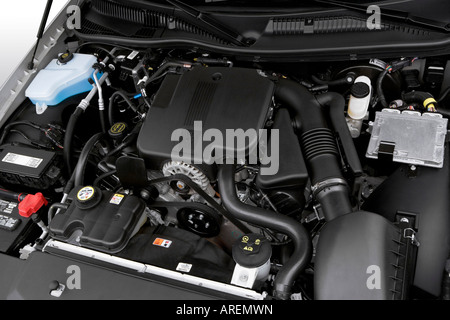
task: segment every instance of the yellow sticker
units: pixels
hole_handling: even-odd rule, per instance
[[[121,203],[125,196],[121,194],[116,194],[111,198],[110,203],[111,204],[119,205]]]

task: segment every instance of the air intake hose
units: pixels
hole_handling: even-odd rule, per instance
[[[295,126],[296,132],[301,144],[312,185],[313,195],[320,204],[326,220],[330,221],[340,216],[351,212],[352,208],[350,200],[348,186],[341,172],[340,157],[333,131],[329,129],[324,113],[322,109],[322,104],[326,104],[335,109],[335,100],[339,98],[339,95],[327,94],[316,97],[300,84],[292,81],[283,79],[278,82],[275,94],[276,98],[289,110]],[[340,117],[345,117],[342,109]]]
[[[321,206],[326,220],[330,221],[342,215],[352,212],[348,187],[346,181],[341,174],[340,157],[334,134],[329,128],[322,109],[322,105],[329,107],[331,115],[343,117],[345,102],[340,95],[329,93],[316,97],[300,84],[287,80],[280,80],[277,85],[275,96],[290,112],[304,154],[312,184],[313,194]],[[237,219],[263,227],[271,228],[287,235],[291,238],[294,245],[294,250],[290,258],[279,271],[274,281],[273,297],[280,299],[288,299],[291,293],[292,285],[301,271],[305,268],[311,257],[312,247],[311,240],[307,231],[301,223],[289,217],[257,207],[247,205],[240,201],[236,194],[234,165],[221,165],[218,176],[218,185],[223,204],[230,213]],[[342,130],[342,119],[335,119],[332,121],[334,126],[338,125]]]
[[[291,238],[294,245],[294,251],[289,259],[279,271],[274,281],[274,287],[273,296],[277,299],[281,299],[285,300],[290,298],[291,288],[299,273],[304,269],[311,259],[312,249],[311,240],[307,231],[302,224],[290,217],[283,215],[257,207],[247,205],[240,201],[236,193],[235,180],[235,165],[222,165],[219,171],[218,178],[218,185],[222,201],[227,210],[236,218],[252,224],[276,230],[285,234]]]

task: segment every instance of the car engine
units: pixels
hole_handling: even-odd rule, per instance
[[[448,91],[442,92],[431,74],[433,63],[447,63],[439,81],[450,83],[449,58],[403,57],[362,61],[298,63],[242,61],[235,57],[194,50],[150,49],[141,51],[111,44],[79,42],[70,49],[54,57],[50,64],[39,71],[27,89],[26,99],[5,124],[1,135],[0,174],[1,227],[10,231],[0,234],[0,251],[24,259],[34,250],[123,267],[142,266],[167,270],[164,276],[192,283],[247,298],[304,299],[405,299],[440,297],[449,289],[448,265],[450,220],[448,195],[450,182],[447,128],[450,103]]]

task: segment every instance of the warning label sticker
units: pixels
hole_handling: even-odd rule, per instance
[[[111,198],[110,203],[111,204],[119,205],[122,201],[124,199],[124,195],[118,194],[116,194]]]
[[[172,241],[170,240],[160,238],[156,238],[153,242],[153,245],[162,247],[167,248],[171,247]]]

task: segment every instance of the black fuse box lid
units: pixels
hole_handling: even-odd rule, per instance
[[[0,172],[40,179],[45,172],[47,168],[53,161],[56,155],[54,152],[31,148],[27,148],[15,146],[9,146],[4,148],[0,155]]]

